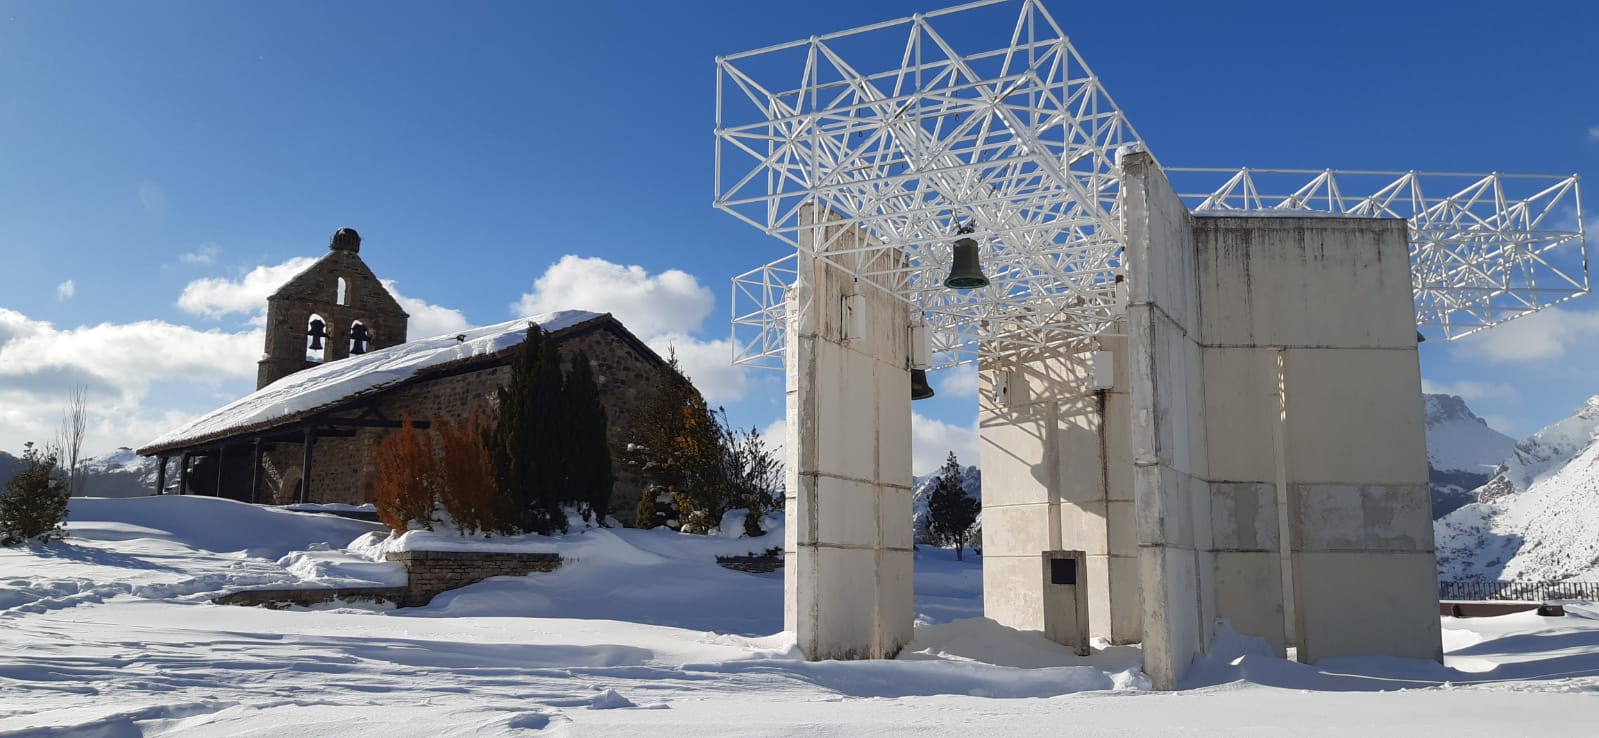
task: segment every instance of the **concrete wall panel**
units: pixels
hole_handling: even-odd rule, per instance
[[[1262,482],[1274,479],[1276,467],[1272,425],[1278,421],[1279,408],[1276,396],[1276,351],[1272,349],[1240,348],[1210,348],[1205,351],[1204,365],[1206,430],[1210,478],[1219,481]]]
[[[1396,323],[1392,316],[1412,311],[1409,260],[1404,221],[1391,219],[1218,217],[1195,218],[1195,238],[1198,255],[1200,292],[1204,315],[1202,331],[1209,346],[1247,345],[1402,348],[1414,345],[1414,330],[1408,321]]]
[[[1246,552],[1270,552],[1275,556],[1280,549],[1279,520],[1276,485],[1267,483],[1229,483],[1217,482],[1210,484],[1213,549],[1219,551]]]
[[[983,560],[984,597],[984,615],[1002,625],[1022,630],[1044,630],[1042,587],[1028,584],[1039,580],[1041,567],[1038,550],[1027,556],[1004,556],[987,553],[986,542]]]
[[[1302,635],[1299,658],[1309,663],[1335,657],[1381,655],[1439,661],[1442,657],[1440,622],[1436,607],[1436,569],[1432,552],[1385,552],[1377,553],[1304,553],[1295,555],[1298,632]]]
[[[1415,400],[1421,395],[1418,359],[1413,346],[1409,350],[1361,349],[1299,349],[1286,351],[1285,374],[1288,391],[1287,436],[1290,464],[1298,482],[1389,483],[1413,483],[1427,480],[1424,424],[1420,403]]]
[[[1286,642],[1281,571],[1277,552],[1254,552],[1216,551],[1212,557],[1215,574],[1216,611],[1218,617],[1227,619],[1235,630],[1244,634],[1264,638],[1280,656],[1285,654]]]

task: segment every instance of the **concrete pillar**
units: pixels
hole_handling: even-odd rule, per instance
[[[1199,297],[1194,251],[1193,220],[1150,155],[1137,152],[1121,157],[1123,208],[1129,290],[1128,327],[1134,489],[1142,597],[1145,670],[1157,689],[1174,689],[1192,658],[1208,649],[1216,615],[1211,532],[1208,456],[1204,421],[1205,395],[1203,354],[1199,340]]]
[[[807,249],[847,248],[862,242],[857,234],[819,225],[802,234],[808,248],[799,250],[797,283],[788,292],[787,379],[787,476],[785,562],[785,629],[795,632],[799,649],[810,659],[892,658],[911,638],[914,615],[911,505],[910,308],[903,300],[811,254]],[[833,258],[859,260],[866,256],[841,254]]]
[[[1079,588],[1085,600],[1088,633],[1118,643],[1136,642],[1141,638],[1130,466],[1125,339],[1107,338],[983,363],[980,368],[980,463],[983,470],[985,615],[1007,626],[1050,633],[1063,632],[1057,621],[1071,615],[1050,604],[1048,578],[1039,570],[1050,562],[1046,552],[1069,549],[1081,552]]]

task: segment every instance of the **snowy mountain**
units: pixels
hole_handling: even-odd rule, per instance
[[[156,459],[137,456],[131,448],[122,447],[102,457],[90,458],[83,463],[83,486],[79,496],[117,498],[143,496],[153,493],[156,481]]]
[[[138,457],[131,448],[123,447],[101,457],[90,458],[82,462],[83,486],[79,496],[120,498],[142,496],[152,494],[156,479],[156,461],[152,458]],[[21,459],[0,450],[0,484],[22,469]]]
[[[1439,520],[1436,525],[1440,578],[1455,581],[1504,580],[1591,580],[1599,577],[1599,486],[1599,445],[1594,437],[1599,430],[1599,395],[1590,399],[1571,416],[1545,428],[1518,443],[1490,481],[1478,490],[1478,499]]]
[[[1433,515],[1435,519],[1476,500],[1473,490],[1489,481],[1496,466],[1508,457],[1515,446],[1515,440],[1489,427],[1483,419],[1475,415],[1460,396],[1441,394],[1426,394],[1424,404],[1430,481],[1432,486]]]
[[[934,473],[923,476],[915,476],[912,481],[913,497],[913,522],[915,539],[920,542],[926,533],[928,520],[928,502],[939,474]],[[976,499],[981,499],[981,472],[977,466],[967,466],[962,471],[962,484],[967,496]]]

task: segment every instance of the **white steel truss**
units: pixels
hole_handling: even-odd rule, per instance
[[[1417,325],[1450,340],[1565,301],[1590,291],[1578,176],[1307,170],[1169,168],[1164,169],[1194,213],[1285,214],[1324,213],[1351,216],[1403,218],[1408,222]]]
[[[786,243],[891,290],[925,315],[938,367],[1106,333],[1122,311],[1115,289],[1122,266],[1117,152],[1143,143],[1039,0],[1024,0],[1005,47],[968,50],[953,42],[974,12],[1005,0],[985,1],[718,58],[715,205]],[[1586,259],[1577,268],[1551,258],[1549,250],[1582,239],[1580,215],[1569,229],[1557,227],[1558,208],[1578,203],[1575,178],[1546,178],[1543,191],[1507,192],[1508,175],[1490,175],[1441,199],[1423,198],[1421,184],[1454,175],[1394,175],[1393,184],[1360,190],[1376,194],[1345,197],[1337,184],[1369,173],[1310,172],[1312,181],[1275,198],[1261,195],[1250,169],[1191,203],[1197,210],[1306,211],[1410,218],[1419,322],[1453,338],[1587,291]],[[743,364],[781,366],[785,290],[795,277],[793,253],[734,278],[734,360]],[[943,288],[956,232],[972,228],[991,287],[964,292]],[[808,212],[827,213],[826,229],[805,224]],[[1168,170],[1186,176],[1214,175],[1217,170]]]

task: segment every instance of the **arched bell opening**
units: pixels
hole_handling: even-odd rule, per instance
[[[329,337],[326,321],[320,315],[312,314],[308,320],[306,335],[306,351],[305,358],[307,362],[320,363],[326,359],[326,342]]]

